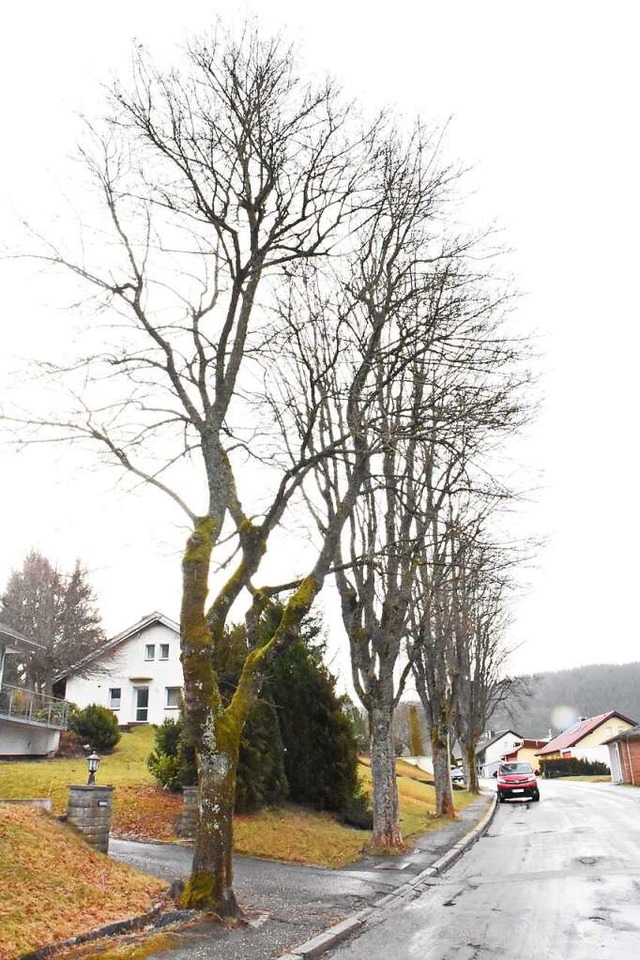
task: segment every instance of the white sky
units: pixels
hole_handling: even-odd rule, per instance
[[[10,245],[17,214],[45,227],[63,192],[73,200],[73,168],[69,162],[79,129],[76,110],[91,111],[100,100],[99,84],[127,69],[133,37],[164,58],[184,39],[209,26],[216,13],[227,19],[254,13],[269,32],[284,28],[302,46],[309,70],[335,74],[349,94],[375,107],[390,104],[410,117],[417,112],[441,124],[450,116],[449,156],[475,166],[468,183],[474,191],[472,209],[479,222],[496,221],[514,252],[509,263],[525,296],[518,309],[523,328],[540,332],[544,404],[519,453],[541,485],[535,502],[527,507],[517,529],[548,540],[528,578],[529,592],[518,604],[511,642],[521,644],[511,663],[516,671],[555,669],[586,663],[637,661],[636,590],[640,510],[636,493],[636,369],[639,343],[637,299],[640,145],[638,130],[638,9],[635,2],[488,2],[396,1],[393,5],[331,0],[315,4],[276,0],[244,4],[182,0],[178,3],[112,0],[106,4],[30,2],[4,9],[0,46],[0,81],[4,133],[0,161],[0,240]],[[1,445],[0,587],[33,545],[65,569],[78,557],[89,567],[109,634],[119,631],[155,608],[177,618],[182,535],[178,519],[158,496],[129,496],[115,486],[116,474],[97,474],[71,451],[35,449],[19,455]],[[20,358],[56,347],[66,325],[29,269],[1,263],[0,403]]]

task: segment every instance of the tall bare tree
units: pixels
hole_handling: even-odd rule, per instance
[[[460,263],[452,281],[451,311],[456,320],[455,350],[436,358],[436,367],[427,375],[433,394],[429,417],[416,452],[422,484],[414,506],[420,556],[413,588],[407,647],[416,686],[430,727],[437,814],[454,815],[450,776],[450,738],[453,727],[457,691],[454,679],[456,609],[452,578],[456,556],[451,519],[473,496],[480,502],[509,495],[507,490],[488,473],[487,458],[499,440],[519,426],[526,415],[522,389],[529,379],[522,367],[522,345],[509,337],[504,325],[504,297],[493,292],[490,278],[471,272],[468,263]]]
[[[330,280],[334,295],[335,330],[332,336],[319,337],[317,322],[309,331],[295,322],[300,314],[326,317],[329,302],[320,279],[303,276],[296,301],[281,304],[281,312],[300,343],[297,357],[322,356],[328,369],[336,356],[365,356],[370,330],[380,331],[379,350],[367,368],[371,375],[363,391],[355,430],[351,402],[340,403],[345,390],[321,391],[303,363],[296,366],[296,376],[279,388],[280,407],[293,411],[293,428],[299,432],[308,421],[308,405],[312,397],[323,406],[315,449],[334,449],[337,455],[316,457],[313,464],[318,489],[308,502],[321,532],[334,522],[344,487],[351,481],[350,465],[339,445],[349,432],[369,451],[368,471],[347,521],[336,562],[335,577],[341,600],[343,621],[350,644],[354,689],[368,713],[373,786],[373,845],[392,849],[402,847],[392,731],[393,710],[401,694],[408,669],[397,673],[414,569],[415,513],[406,507],[415,500],[414,452],[432,399],[421,378],[413,376],[416,365],[421,369],[426,355],[447,353],[447,338],[453,336],[458,323],[451,323],[448,286],[451,263],[463,253],[464,244],[442,230],[443,207],[456,174],[439,161],[437,149],[418,127],[406,142],[396,135],[381,144],[374,167],[375,184],[367,221],[359,232],[359,247],[341,272],[334,272]]]
[[[479,793],[478,776],[475,757],[478,742],[496,708],[509,697],[516,681],[506,673],[506,663],[510,652],[504,640],[508,621],[508,599],[512,590],[511,571],[521,551],[514,546],[495,545],[488,540],[485,516],[463,524],[458,517],[451,525],[451,571],[453,623],[452,682],[454,689],[454,730],[463,751],[463,759],[469,791]]]
[[[86,357],[63,369],[73,400],[67,417],[14,417],[24,441],[40,430],[57,440],[80,440],[98,455],[169,497],[188,519],[191,531],[184,551],[181,638],[186,726],[197,752],[200,814],[191,875],[183,896],[184,904],[233,915],[239,911],[232,885],[232,811],[239,738],[259,682],[263,658],[293,633],[322,585],[368,456],[357,440],[360,394],[380,334],[374,330],[349,389],[350,479],[306,573],[289,596],[275,636],[257,643],[246,659],[235,695],[225,707],[211,659],[214,646],[222,643],[229,610],[244,591],[253,598],[248,620],[249,636],[271,595],[253,584],[269,540],[319,452],[311,456],[304,436],[288,469],[273,471],[251,491],[238,482],[261,439],[247,426],[254,361],[270,322],[265,306],[298,263],[310,263],[344,245],[368,213],[370,158],[376,150],[376,127],[361,135],[331,83],[315,86],[300,81],[292,52],[278,40],[264,41],[248,28],[237,41],[221,31],[187,49],[185,67],[167,72],[157,70],[144,52],[137,53],[132,84],[114,86],[109,120],[82,154],[99,202],[91,235],[86,231],[74,250],[43,240],[40,262],[72,273],[113,321],[92,331]],[[214,596],[209,600],[211,552],[231,541],[236,543]]]

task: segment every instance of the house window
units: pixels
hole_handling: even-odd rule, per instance
[[[121,688],[109,688],[109,708],[115,711],[120,709],[121,705]]]
[[[151,661],[155,659],[155,644],[145,644],[145,661]]]
[[[169,643],[164,643],[160,644],[159,651],[159,660],[169,660]]]
[[[166,687],[166,709],[176,709],[180,706],[180,702],[182,693],[182,687]]]

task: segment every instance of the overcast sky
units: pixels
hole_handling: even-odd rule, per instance
[[[518,307],[518,323],[538,336],[543,404],[518,454],[527,462],[527,482],[540,488],[518,523],[518,531],[546,539],[518,606],[510,642],[520,645],[511,664],[518,672],[639,659],[636,608],[640,514],[637,492],[638,238],[640,215],[638,108],[638,14],[635,2],[444,2],[396,0],[394,4],[329,0],[319,4],[269,0],[249,4],[188,0],[177,3],[112,0],[107,4],[32,2],[4,10],[0,47],[3,141],[0,157],[0,239],[11,247],[20,216],[49,227],[58,203],[74,195],[72,154],[79,130],[78,111],[93,113],[101,99],[100,85],[127,71],[134,39],[168,60],[182,41],[210,26],[216,13],[231,23],[253,13],[267,32],[283,30],[301,46],[308,71],[334,74],[352,96],[375,108],[389,104],[409,118],[418,113],[439,125],[449,120],[447,154],[469,167],[469,210],[478,223],[496,222],[513,253],[508,262],[524,295]],[[32,546],[66,569],[79,557],[90,570],[108,632],[115,633],[156,608],[177,618],[179,599],[179,555],[184,533],[157,496],[132,496],[116,485],[116,474],[96,474],[76,453],[35,449],[18,456],[3,444],[0,509],[0,587]],[[29,268],[0,264],[1,311],[0,401],[23,357],[56,349],[66,321]]]

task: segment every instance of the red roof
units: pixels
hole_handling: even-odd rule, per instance
[[[535,755],[541,756],[562,751],[575,745],[609,719],[615,716],[631,724],[636,724],[634,721],[616,711],[609,711],[608,713],[581,720],[557,737],[547,743],[545,747]]]
[[[547,741],[546,739],[538,739],[524,738],[521,742],[503,755],[502,759],[511,759],[516,758],[520,750],[525,749],[538,749],[546,745]]]

